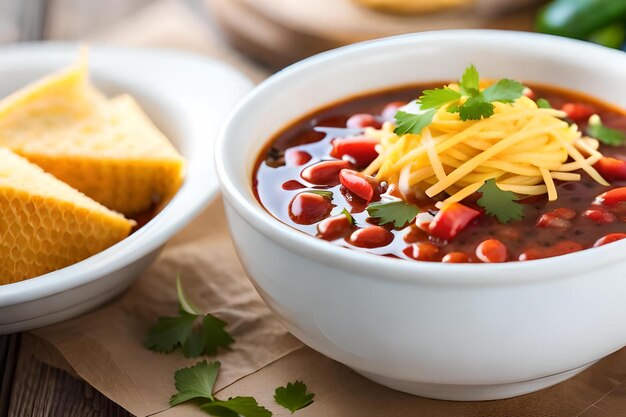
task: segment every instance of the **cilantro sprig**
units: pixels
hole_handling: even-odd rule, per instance
[[[177,276],[177,293],[180,306],[178,316],[172,317],[160,317],[155,325],[150,329],[144,342],[144,346],[153,351],[164,353],[169,353],[180,347],[185,357],[196,357],[202,355],[216,355],[219,347],[228,348],[235,341],[225,329],[227,323],[210,314],[203,315],[186,297],[183,290],[180,276]]]
[[[481,91],[479,84],[480,79],[478,71],[474,65],[470,65],[465,71],[459,83],[459,92],[448,87],[425,90],[417,101],[420,109],[417,113],[410,113],[403,111],[398,111],[395,116],[396,122],[395,133],[401,135],[409,133],[420,134],[424,128],[431,124],[436,111],[443,107],[452,113],[459,113],[459,118],[464,121],[471,120],[478,120],[491,117],[494,113],[494,102],[510,103],[523,95],[524,86],[516,80],[503,79]],[[462,101],[463,96],[467,98]]]
[[[419,207],[401,200],[386,202],[382,201],[371,203],[366,209],[370,217],[377,219],[380,226],[388,223],[393,223],[394,227],[401,228],[414,219],[420,211]]]
[[[512,192],[503,190],[498,187],[494,179],[488,179],[477,192],[482,193],[482,198],[478,199],[477,204],[484,209],[486,214],[497,218],[500,223],[508,223],[512,221],[522,220],[523,216],[523,205],[517,202],[518,196]]]
[[[291,411],[292,415],[296,411],[306,407],[313,403],[315,394],[307,392],[307,387],[305,383],[301,381],[289,382],[286,386],[276,388],[274,398],[278,404]]]
[[[220,417],[272,417],[271,411],[258,404],[254,398],[238,396],[227,400],[220,400],[214,397],[214,388],[220,368],[220,362],[216,361],[210,362],[202,361],[191,367],[181,369],[175,372],[174,379],[177,392],[170,399],[169,403],[173,406],[192,400],[197,400],[200,404],[200,408],[204,411],[213,416]]]
[[[626,134],[622,131],[606,127],[602,122],[601,118],[597,115],[592,115],[589,119],[588,128],[587,126],[586,132],[588,135],[596,139],[602,143],[611,146],[623,146],[626,142]]]

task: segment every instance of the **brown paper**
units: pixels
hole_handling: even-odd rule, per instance
[[[236,341],[231,350],[219,352],[222,366],[216,389],[219,389],[261,368],[301,346],[279,323],[262,302],[246,277],[237,260],[227,232],[221,201],[217,201],[169,244],[156,262],[146,271],[126,294],[106,307],[73,320],[34,331],[35,335],[52,343],[62,354],[77,374],[105,395],[136,415],[153,414],[168,408],[167,400],[173,392],[173,375],[176,370],[194,364],[201,359],[187,359],[179,352],[168,354],[154,353],[143,347],[142,342],[148,329],[159,316],[176,315],[178,308],[175,286],[175,276],[180,271],[186,292],[191,300],[202,310],[214,314],[228,323],[228,329]]]

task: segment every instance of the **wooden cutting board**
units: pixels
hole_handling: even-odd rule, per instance
[[[227,38],[236,48],[260,60],[271,67],[277,69],[313,54],[347,44],[376,38],[420,31],[456,28],[490,28],[520,30],[532,30],[536,7],[522,8],[504,15],[494,16],[472,7],[446,12],[414,16],[402,16],[377,12],[356,4],[351,0],[204,0],[205,4]]]

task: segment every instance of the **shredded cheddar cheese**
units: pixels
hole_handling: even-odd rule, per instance
[[[609,185],[592,166],[602,157],[596,140],[583,137],[577,126],[561,120],[566,115],[560,110],[539,108],[533,100],[523,96],[511,103],[494,102],[494,116],[479,120],[461,121],[458,113],[450,113],[445,106],[437,110],[430,125],[419,134],[395,135],[393,123],[387,123],[380,129],[367,128],[366,135],[379,139],[378,156],[363,173],[396,185],[401,193],[406,196],[411,193],[423,193],[430,197],[444,193],[448,195],[445,203],[458,202],[473,194],[489,179],[495,179],[497,186],[503,190],[518,193],[521,197],[546,194],[551,202],[558,198],[555,181],[579,181],[582,175],[572,172],[581,169],[597,182],[605,185]]]

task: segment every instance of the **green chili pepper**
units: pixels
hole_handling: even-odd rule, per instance
[[[626,21],[626,0],[556,0],[544,7],[540,12],[536,21],[536,28],[540,32],[580,39],[586,39],[605,28]],[[617,42],[611,39],[610,43]]]

